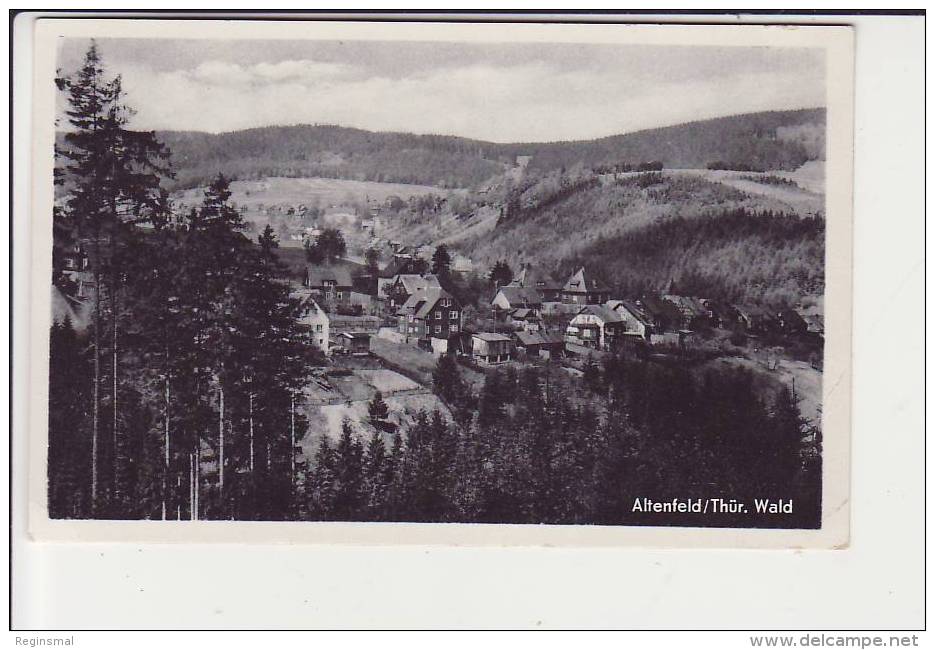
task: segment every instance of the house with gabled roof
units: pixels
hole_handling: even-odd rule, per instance
[[[808,329],[808,325],[804,318],[794,309],[788,308],[778,312],[777,317],[777,322],[778,326],[784,333],[797,335],[805,333]]]
[[[757,305],[747,304],[739,304],[735,306],[739,321],[748,332],[753,333],[762,333],[773,329],[776,324],[776,320],[772,313],[766,309]]]
[[[823,339],[824,337],[824,320],[822,316],[818,314],[811,314],[803,316],[806,324],[806,332],[811,335]]]
[[[409,339],[424,339],[435,338],[448,340],[452,335],[460,333],[462,324],[462,314],[461,305],[454,296],[440,288],[431,288],[412,294],[396,313],[398,320],[398,331]]]
[[[533,289],[520,286],[509,285],[498,288],[491,302],[491,306],[495,311],[510,312],[516,309],[521,308],[533,309],[538,312],[541,309],[542,301],[541,295]]]
[[[330,317],[315,300],[315,295],[305,287],[294,292],[301,302],[300,322],[309,328],[313,344],[326,355],[330,352]]]
[[[682,328],[687,329],[692,329],[709,323],[713,320],[711,311],[707,307],[701,299],[693,297],[674,294],[666,294],[661,297],[676,306],[682,314]]]
[[[649,295],[642,296],[636,303],[651,320],[654,332],[658,334],[668,331],[676,331],[682,328],[683,315],[680,309],[674,304],[655,295]]]
[[[539,331],[542,327],[542,321],[537,309],[527,308],[520,308],[512,311],[509,316],[512,327],[528,332],[534,332]]]
[[[333,264],[314,265],[306,266],[304,286],[317,296],[321,306],[327,310],[332,311],[339,306],[359,305],[363,308],[370,308],[372,298],[368,284],[369,279],[363,277],[353,278],[352,269],[363,268],[358,265],[344,262],[338,262]]]
[[[392,286],[388,289],[387,294],[391,307],[396,307],[405,303],[411,296],[423,291],[431,289],[442,289],[437,276],[433,274],[420,275],[416,274],[398,274]]]
[[[608,350],[612,348],[615,338],[625,331],[625,321],[621,314],[603,305],[586,305],[579,310],[567,327],[565,337],[566,342],[600,350]]]
[[[633,300],[611,300],[604,304],[608,308],[615,312],[623,319],[624,327],[620,335],[624,337],[634,337],[645,341],[649,341],[653,330],[653,322],[649,315]]]
[[[702,302],[710,313],[713,324],[719,327],[729,328],[738,322],[738,315],[736,309],[730,304],[724,300],[702,298]]]
[[[593,276],[586,273],[585,268],[583,266],[571,275],[561,289],[561,302],[572,304],[602,304],[609,299],[609,289]]]
[[[348,296],[353,289],[353,282],[349,268],[343,265],[334,264],[330,265],[318,265],[306,267],[305,279],[304,284],[309,290],[323,298],[329,300],[341,301]]]
[[[564,354],[565,344],[564,339],[559,335],[540,332],[532,332],[520,331],[513,334],[514,343],[517,350],[521,351],[528,357],[558,358]]]

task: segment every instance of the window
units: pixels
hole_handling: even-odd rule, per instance
[[[437,320],[442,318],[442,313],[440,310],[436,310],[435,313],[435,319]]]
[[[322,324],[316,324],[316,330],[314,331],[321,333],[323,330]]]
[[[458,317],[458,311],[454,310],[450,311],[449,315],[451,319],[457,319]]]
[[[435,333],[441,333],[441,325],[435,325]]]
[[[450,299],[446,298],[442,300],[442,306],[445,307],[449,307],[451,303]]]
[[[456,324],[451,324],[450,329],[450,331],[454,333],[458,332],[459,326]]]

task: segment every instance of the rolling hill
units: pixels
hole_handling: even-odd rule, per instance
[[[575,179],[553,173],[516,192],[515,209],[500,213],[486,206],[463,218],[449,213],[420,217],[416,215],[387,224],[386,236],[442,243],[473,260],[477,268],[490,268],[497,260],[505,260],[514,268],[527,263],[555,283],[560,285],[574,269],[584,265],[621,295],[637,296],[646,291],[659,291],[672,279],[684,290],[710,297],[780,306],[793,304],[822,295],[824,284],[824,239],[823,196],[795,186],[782,186],[782,192],[769,191],[774,186],[738,179],[749,174],[702,170],[610,175],[583,175]],[[803,212],[802,205],[816,209]]]
[[[667,168],[703,168],[716,161],[762,170],[792,170],[811,160],[823,159],[825,109],[804,109],[738,115],[583,141],[566,142],[502,144],[449,136],[375,132],[327,125],[273,126],[219,134],[168,131],[157,134],[173,151],[173,166],[177,176],[173,189],[196,187],[220,171],[235,179],[253,180],[271,176],[344,178],[352,180],[420,184],[446,188],[475,187],[515,166],[517,156],[529,156],[528,169],[543,172],[580,165],[591,168],[623,162],[661,161]]]

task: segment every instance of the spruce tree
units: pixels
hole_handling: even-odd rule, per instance
[[[378,389],[375,393],[371,401],[368,406],[368,413],[371,423],[378,427],[388,417],[389,411],[389,407],[383,399],[382,393]]]
[[[67,179],[68,194],[65,207],[68,222],[75,228],[77,240],[90,242],[91,268],[94,275],[93,342],[92,417],[90,434],[92,451],[90,478],[91,508],[98,513],[105,496],[109,495],[111,510],[118,508],[117,495],[119,410],[119,297],[125,277],[120,273],[122,242],[129,224],[156,219],[166,209],[165,194],[159,188],[160,177],[168,174],[168,151],[151,132],[136,132],[127,128],[132,112],[124,103],[121,77],[108,79],[96,44],[92,42],[79,69],[72,76],[59,78],[56,83],[65,94],[69,106],[65,111],[70,128],[58,153],[65,162],[64,174]],[[110,471],[102,475],[103,426],[102,383],[104,376],[103,360],[107,346],[109,350],[110,370],[109,394],[111,411],[106,425],[112,435],[109,449]],[[108,311],[110,319],[107,333],[104,329]]]

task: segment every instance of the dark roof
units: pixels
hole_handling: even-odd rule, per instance
[[[735,318],[737,314],[737,310],[731,305],[725,301],[714,299],[702,299],[703,304],[717,316],[720,318]]]
[[[757,305],[745,304],[739,304],[735,306],[735,308],[739,315],[746,318],[754,319],[773,320],[772,314],[765,309]]]
[[[550,345],[559,344],[564,345],[564,339],[561,335],[553,333],[546,333],[544,334],[540,333],[540,336],[545,344]]]
[[[536,314],[534,310],[529,308],[519,308],[514,310],[511,314],[512,318],[519,320],[523,320],[530,317],[537,318]]]
[[[646,314],[655,320],[657,319],[677,321],[682,318],[682,313],[674,304],[654,295],[647,295],[642,297],[639,303]]]
[[[449,298],[453,300],[452,295],[440,288],[431,288],[412,294],[397,312],[397,316],[403,316],[412,313],[416,318],[425,319],[428,315],[435,307],[439,300],[443,298]]]
[[[400,307],[397,311],[397,315],[407,315],[411,313],[415,313],[420,306],[422,302],[426,300],[426,294],[423,292],[418,292],[409,296],[405,302]]]
[[[807,327],[807,323],[799,313],[792,309],[785,309],[779,312],[779,317],[788,325],[792,325],[804,328]]]
[[[707,309],[700,299],[692,297],[669,294],[665,294],[662,298],[678,307],[683,313],[695,317],[702,317],[707,315]]]
[[[572,275],[563,287],[561,291],[576,293],[574,292],[582,293],[590,291],[601,291],[606,290],[606,287],[592,276],[588,276],[585,272],[585,268],[582,267]]]
[[[523,331],[514,333],[514,336],[521,345],[521,346],[540,345],[544,342],[543,338],[537,333],[530,333]]]
[[[445,296],[450,297],[448,293],[441,289],[430,288],[417,295],[421,295],[424,297],[424,301],[415,314],[416,318],[424,319],[432,310],[440,299]]]
[[[308,266],[306,272],[307,281],[309,287],[319,287],[324,286],[325,282],[334,282],[336,286],[345,287],[352,287],[353,283],[350,271],[345,265],[322,265],[320,266]]]
[[[522,347],[541,345],[564,345],[564,339],[559,335],[553,334],[533,333],[521,332],[514,333],[514,336]]]
[[[542,300],[540,294],[533,289],[517,286],[509,286],[500,287],[494,297],[494,300],[501,292],[511,306],[523,304],[541,304]]]
[[[352,339],[361,340],[368,340],[371,338],[371,334],[363,332],[342,332],[337,335],[342,336]]]
[[[611,323],[620,322],[624,320],[622,316],[614,310],[602,305],[586,305],[579,310],[577,315],[584,314],[589,314],[597,316],[602,319],[605,323]]]
[[[442,288],[436,275],[431,274],[427,274],[423,276],[416,274],[401,274],[397,276],[397,282],[402,285],[407,294],[413,294],[417,292],[432,288]]]
[[[652,319],[635,301],[629,300],[621,300],[617,301],[610,301],[605,304],[617,303],[611,308],[617,310],[621,308],[626,310],[631,316],[645,325],[650,326],[652,323]]]
[[[352,284],[354,292],[371,295],[376,295],[376,279],[371,275],[362,275],[352,278]]]

